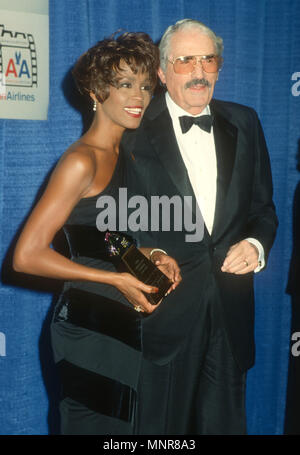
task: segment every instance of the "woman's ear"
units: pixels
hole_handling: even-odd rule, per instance
[[[89,96],[91,97],[93,101],[98,102],[98,101],[95,94],[93,92],[89,92]]]
[[[92,100],[98,104],[102,104],[109,96],[109,88],[108,88],[101,89],[97,89],[97,94],[91,91],[90,90],[89,95],[92,99]]]
[[[89,93],[89,94],[91,98],[93,101],[93,111],[95,112],[97,111],[98,101],[94,93],[92,92]]]

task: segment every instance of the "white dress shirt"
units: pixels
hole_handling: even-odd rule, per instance
[[[217,165],[213,129],[209,133],[203,130],[194,124],[189,131],[183,134],[180,125],[179,117],[185,115],[193,116],[174,103],[167,91],[166,96],[166,103],[171,117],[178,146],[188,173],[191,184],[199,207],[209,234],[211,234],[213,226],[216,200]],[[259,265],[255,270],[256,273],[263,268],[265,264],[263,247],[258,240],[251,238],[247,238],[248,241],[256,246],[259,252]],[[210,114],[210,109],[207,105],[202,112],[193,117]]]

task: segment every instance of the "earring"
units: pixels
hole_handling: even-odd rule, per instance
[[[93,106],[93,111],[95,112],[97,109],[97,103],[95,100]]]

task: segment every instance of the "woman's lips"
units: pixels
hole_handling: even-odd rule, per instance
[[[142,112],[143,108],[140,106],[134,106],[132,107],[125,107],[124,109],[127,113],[129,115],[132,117],[137,118],[141,117]]]

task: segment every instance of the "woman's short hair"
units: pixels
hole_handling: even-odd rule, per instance
[[[100,41],[81,56],[76,63],[72,71],[77,87],[82,94],[87,94],[94,93],[99,102],[103,102],[109,97],[109,86],[117,86],[117,78],[118,74],[122,69],[122,64],[126,63],[135,74],[139,71],[149,74],[150,84],[153,92],[155,88],[157,80],[157,72],[159,65],[159,50],[148,34],[140,32],[135,33],[127,32],[120,35],[116,38],[112,37]]]
[[[184,19],[179,21],[178,21],[173,25],[169,26],[162,37],[159,45],[160,53],[160,64],[163,71],[167,70],[166,69],[166,65],[168,60],[170,49],[170,43],[171,39],[175,33],[184,30],[192,29],[196,29],[203,34],[207,35],[213,40],[215,48],[216,55],[221,58],[222,53],[224,48],[223,43],[223,39],[215,34],[211,29],[201,22],[197,20],[191,19]],[[222,61],[220,58],[220,62]]]

